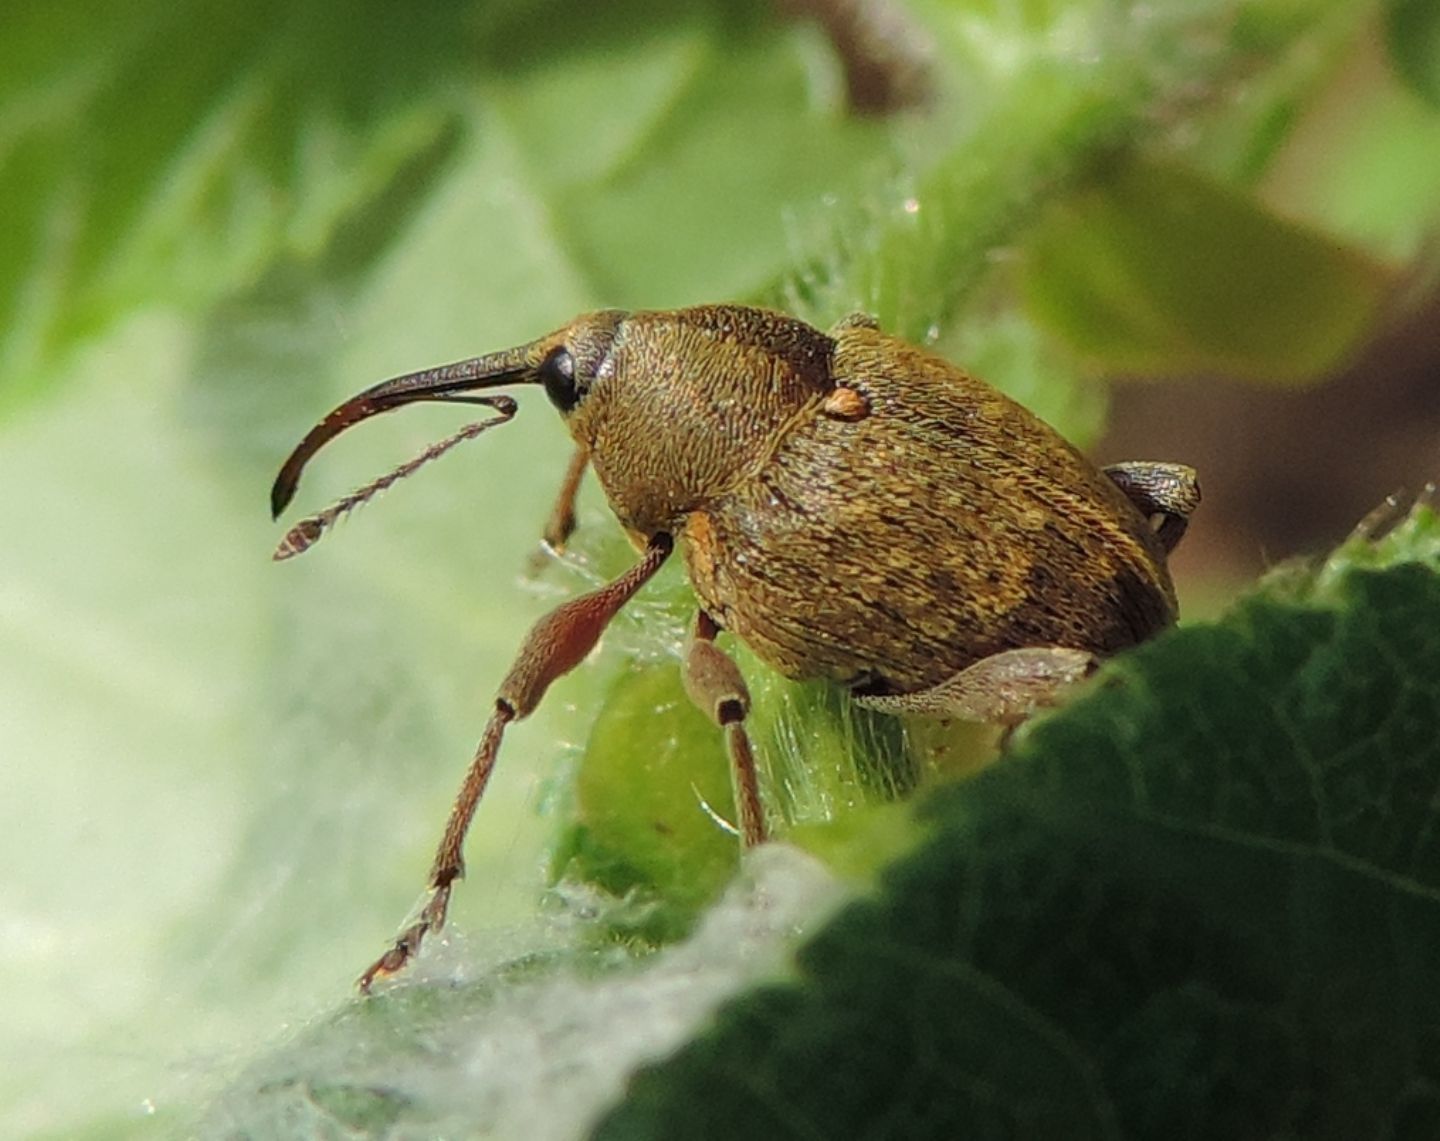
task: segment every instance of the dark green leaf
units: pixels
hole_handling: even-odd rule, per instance
[[[448,142],[459,104],[452,98],[420,98],[444,83],[465,59],[464,2],[430,5],[411,11],[374,2],[340,11],[324,0],[235,6],[203,0],[177,6],[144,1],[111,10],[73,2],[10,8],[0,54],[7,119],[0,140],[0,207],[18,241],[5,243],[0,258],[0,386],[12,398],[21,386],[38,384],[56,352],[143,301],[198,305],[254,275],[279,255],[315,256],[325,250],[338,224],[407,171],[433,163]]]
[[[1433,106],[1440,107],[1440,6],[1432,0],[1389,0],[1386,10],[1386,30],[1389,49],[1398,71],[1414,91]]]
[[[1056,205],[1027,245],[1025,292],[1034,316],[1106,369],[1171,376],[1215,372],[1261,380],[1294,382],[1322,376],[1342,363],[1371,331],[1387,288],[1387,276],[1366,258],[1318,234],[1279,218],[1237,193],[1177,167],[1130,160]]]
[[[800,978],[757,991],[729,1006],[714,1031],[642,1076],[596,1135],[605,1139],[678,1137],[1276,1137],[1430,1136],[1440,1110],[1440,800],[1440,582],[1433,565],[1434,515],[1421,510],[1391,543],[1390,559],[1429,555],[1433,561],[1362,570],[1346,551],[1315,580],[1308,604],[1260,593],[1220,623],[1181,630],[1117,661],[1087,698],[1035,726],[1012,758],[933,799],[926,809],[937,835],[892,868],[878,898],[853,904],[799,955]]]
[[[318,0],[233,7],[202,0],[176,7],[143,1],[111,16],[71,2],[17,11],[0,43],[0,94],[8,101],[0,135],[0,209],[14,238],[0,251],[0,395],[13,400],[43,384],[56,357],[127,310],[155,302],[195,311],[293,261],[335,284],[372,264],[427,203],[461,194],[513,227],[517,212],[541,215],[583,304],[671,304],[751,293],[786,264],[785,223],[778,206],[857,184],[889,144],[881,126],[851,121],[814,99],[795,35],[759,0],[679,7],[638,0],[618,5],[542,4],[514,14],[457,0],[418,9]],[[472,229],[456,236],[445,252],[473,277],[495,271],[492,252]],[[661,234],[671,257],[656,259],[654,245]]]
[[[857,303],[919,341],[966,333],[946,347],[1078,432],[1095,431],[1098,405],[1072,399],[1066,355],[1010,322],[995,270],[1047,198],[1089,176],[1098,152],[1192,137],[1200,117],[1229,116],[1247,78],[1285,54],[1315,52],[1315,25],[1357,10],[1351,0],[928,2],[970,50],[937,57],[964,91],[927,119],[856,126],[833,99],[833,60],[815,32],[776,20],[770,1],[506,0],[449,7],[155,5],[8,5],[0,46],[0,202],[10,241],[0,251],[0,400],[63,378],[69,390],[4,427],[3,673],[0,744],[6,778],[3,951],[14,986],[0,1100],[6,1135],[190,1135],[195,1103],[234,1078],[239,1055],[266,1053],[216,1117],[215,1134],[463,1135],[500,1118],[504,1137],[576,1136],[637,1061],[680,1042],[714,1002],[677,1025],[674,1005],[694,1000],[694,941],[665,950],[603,1000],[585,954],[536,959],[537,948],[587,942],[593,924],[536,915],[546,841],[565,796],[555,761],[583,739],[652,591],[607,635],[601,668],[579,668],[510,739],[467,846],[471,870],[448,933],[387,996],[350,1003],[348,985],[414,899],[488,697],[534,616],[594,580],[512,587],[563,461],[564,432],[542,408],[394,492],[298,566],[271,567],[263,493],[279,459],[324,408],[379,376],[521,340],[596,302],[659,304],[757,294],[808,250],[795,290],[770,292],[823,322]],[[802,821],[817,800],[852,805],[892,776],[862,754],[894,743],[834,714],[834,692],[787,687],[747,660],[776,806]],[[710,909],[696,926],[710,967],[737,986],[786,971],[796,913],[774,908],[815,865],[776,843],[745,863],[782,862],[753,909]],[[431,407],[349,436],[306,480],[304,510],[403,459],[453,427],[453,409]],[[903,804],[789,832],[859,878],[915,837]],[[1425,129],[1387,153],[1393,180],[1356,158],[1348,176],[1424,199]],[[520,958],[557,985],[537,1035],[537,994],[494,965]],[[1268,37],[1240,42],[1231,31],[1245,13],[1277,14]],[[904,174],[879,186],[871,173],[904,137]],[[72,368],[46,366],[103,328]],[[709,829],[686,779],[678,796]],[[757,967],[754,926],[771,923]]]

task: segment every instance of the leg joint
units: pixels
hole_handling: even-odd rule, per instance
[[[719,700],[715,708],[715,720],[721,727],[743,721],[748,713],[748,703],[739,697],[730,697]]]

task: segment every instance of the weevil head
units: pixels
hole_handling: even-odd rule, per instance
[[[521,346],[451,364],[391,378],[364,391],[339,405],[309,432],[284,463],[271,490],[272,514],[278,517],[292,499],[305,466],[317,451],[338,435],[369,417],[417,402],[444,402],[506,408],[504,419],[514,414],[514,403],[508,397],[480,396],[477,392],[509,385],[540,384],[563,415],[569,415],[581,402],[609,349],[614,331],[624,315],[613,310],[591,314],[559,330]],[[406,474],[414,467],[408,465],[396,471]]]
[[[685,515],[720,493],[757,462],[801,406],[828,391],[833,340],[804,323],[769,311],[732,306],[704,306],[689,309],[629,313],[611,309],[584,314],[558,330],[518,347],[388,380],[344,402],[313,428],[284,464],[272,490],[272,509],[277,516],[291,499],[305,464],[330,439],[364,419],[417,401],[495,404],[476,392],[503,386],[539,384],[587,455],[622,525],[641,536],[676,528]]]

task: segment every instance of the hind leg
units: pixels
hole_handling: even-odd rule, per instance
[[[1094,672],[1099,660],[1089,652],[1059,647],[1030,647],[1000,652],[978,661],[934,687],[908,694],[854,697],[859,705],[882,712],[982,722],[1013,728],[1027,719],[1037,708],[1054,704],[1060,691]]]

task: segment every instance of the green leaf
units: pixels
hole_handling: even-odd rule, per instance
[[[890,868],[877,897],[848,905],[786,968],[790,931],[815,924],[836,899],[836,881],[787,845],[767,845],[746,861],[747,873],[687,942],[633,965],[606,953],[567,951],[566,914],[511,967],[486,969],[454,935],[421,965],[449,985],[400,987],[337,1011],[249,1067],[191,1131],[203,1136],[347,1129],[369,1137],[404,1128],[533,1138],[579,1136],[617,1096],[630,1068],[699,1032],[673,1059],[641,1072],[597,1131],[600,1137],[900,1136],[1315,1136],[1423,1135],[1435,1107],[1432,1045],[1440,1023],[1434,940],[1440,936],[1440,859],[1432,795],[1440,745],[1440,518],[1422,508],[1377,542],[1354,540],[1318,569],[1256,594],[1222,622],[1180,631],[1117,660],[1088,695],[1032,728],[1006,763],[930,799],[923,812],[932,836]],[[503,945],[480,956],[504,962]]]
[[[607,928],[660,943],[685,933],[700,910],[712,903],[733,876],[740,854],[733,834],[717,826],[710,813],[728,821],[735,819],[728,760],[713,725],[686,696],[673,661],[627,670],[608,691],[601,714],[591,729],[576,781],[576,822],[557,854],[557,870],[625,900],[628,906],[606,912]]]
[[[16,238],[0,251],[0,401],[41,391],[58,358],[132,308],[158,303],[195,312],[293,262],[334,285],[352,285],[443,193],[464,190],[495,217],[522,205],[543,215],[586,304],[665,305],[752,293],[786,264],[785,221],[776,203],[804,200],[857,183],[891,146],[882,126],[848,120],[812,99],[799,41],[758,1],[674,6],[636,0],[617,5],[547,4],[513,13],[455,0],[413,11],[371,2],[358,8],[328,0],[237,7],[201,0],[175,7],[146,0],[110,15],[70,2],[19,11],[0,47],[0,94],[9,100],[0,127],[0,205]],[[492,252],[465,233],[444,252],[474,279],[490,268]],[[502,171],[476,182],[469,163],[478,149],[506,154]],[[685,254],[657,262],[652,246],[657,232]]]
[[[1165,143],[1160,127],[1173,127],[1179,105],[1192,115],[1206,105],[1228,110],[1257,55],[1275,70],[1333,44],[1357,22],[1355,6],[1335,0],[1270,0],[1236,5],[1203,1],[1159,5],[1116,5],[1088,0],[1023,4],[926,2],[917,4],[958,57],[952,82],[960,92],[942,116],[949,130],[938,139],[923,135],[913,141],[906,173],[881,192],[807,219],[796,268],[764,296],[770,301],[815,322],[858,308],[878,316],[883,326],[915,342],[933,341],[989,277],[995,260],[1006,260],[1048,203],[1068,188],[1085,188],[1109,158],[1151,141]]]
[[[527,932],[532,952],[521,961],[473,975],[474,952],[451,946],[440,950],[446,985],[393,988],[364,1002],[350,1004],[305,1029],[240,1073],[199,1122],[190,1123],[185,1135],[212,1138],[243,1136],[395,1136],[417,1131],[427,1136],[508,1138],[561,1141],[581,1135],[620,1093],[626,1074],[643,1061],[663,1055],[703,1026],[721,1001],[783,970],[791,939],[834,909],[841,889],[818,862],[791,848],[775,844],[752,855],[744,873],[689,941],[647,958],[643,972],[613,952],[564,950],[573,916],[559,916],[545,933]]]
[[[0,394],[12,401],[42,383],[56,355],[130,309],[151,301],[196,307],[249,279],[279,256],[315,257],[326,249],[340,223],[408,172],[405,207],[412,204],[452,142],[457,106],[453,99],[420,98],[445,81],[465,58],[462,3],[431,5],[413,12],[373,2],[341,12],[326,0],[235,6],[204,0],[176,6],[149,0],[108,10],[72,1],[11,9],[0,49],[0,99],[7,112],[0,129],[0,206],[12,235],[0,255]]]
[[[1288,591],[1259,593],[1218,623],[1182,629],[1119,659],[1086,697],[1033,727],[1013,756],[975,780],[937,794],[924,809],[935,835],[891,868],[878,897],[852,904],[798,955],[798,978],[755,991],[727,1007],[710,1033],[633,1080],[627,1098],[594,1133],[598,1138],[725,1137],[928,1137],[1427,1136],[1440,1120],[1440,969],[1433,952],[1440,937],[1440,802],[1440,592],[1433,513],[1420,508],[1364,569],[1345,551],[1311,581],[1329,584],[1302,604]]]
[[[1055,205],[1027,244],[1024,292],[1035,317],[1099,365],[1111,370],[1167,375],[1217,372],[1259,380],[1291,383],[1320,376],[1340,365],[1371,332],[1387,289],[1388,276],[1366,258],[1300,226],[1283,221],[1237,193],[1178,167],[1130,160]]]
[[[0,423],[0,535],[0,868],[9,1037],[0,1042],[0,1120],[7,1135],[189,1135],[194,1106],[235,1080],[226,1108],[264,1123],[252,1131],[462,1133],[480,1118],[474,1099],[504,1099],[519,1137],[544,1109],[562,1110],[571,1136],[620,1090],[625,1070],[692,1032],[668,1003],[640,1006],[628,972],[608,1005],[581,985],[619,953],[590,951],[592,891],[577,889],[569,912],[537,915],[549,838],[568,817],[567,766],[646,628],[645,604],[510,737],[467,846],[470,872],[448,934],[390,997],[353,1003],[348,985],[414,899],[487,701],[530,621],[595,578],[583,557],[539,583],[515,583],[564,460],[564,432],[543,407],[396,489],[301,562],[274,568],[264,492],[287,448],[332,403],[384,375],[522,340],[593,304],[771,296],[825,321],[871,300],[897,331],[945,346],[1079,435],[1098,431],[1101,398],[1074,383],[1075,363],[1010,314],[1002,267],[1043,201],[1089,176],[1098,152],[1188,138],[1198,116],[1229,115],[1246,77],[1286,51],[1311,52],[1315,26],[1356,8],[1349,0],[929,4],[962,24],[971,52],[937,57],[962,91],[928,119],[854,124],[833,99],[833,59],[813,31],[772,20],[768,1],[510,0],[450,7],[155,5],[10,7],[0,42],[0,200],[10,240],[0,252],[0,408],[54,390]],[[807,788],[852,803],[880,784],[821,689],[790,690],[747,661],[778,781],[815,751]],[[393,465],[454,427],[453,409],[423,408],[348,435],[307,478],[302,511]],[[922,831],[904,804],[793,827],[790,834],[860,881]],[[753,973],[732,972],[730,989],[785,974],[794,910],[770,911],[764,893],[753,908],[702,913],[712,958],[744,966],[747,930],[777,918]],[[534,992],[499,993],[552,972],[560,991],[549,1026],[576,1027],[526,1055]],[[771,900],[807,877],[779,844],[750,861]],[[612,1065],[583,1102],[563,1043],[581,1041]],[[1285,14],[1262,53],[1230,33],[1238,12]],[[670,670],[685,605],[639,652]],[[617,1052],[606,1034],[630,1008],[651,1052]],[[657,988],[682,1002],[693,989],[689,942]],[[1418,130],[1390,166],[1416,170],[1428,136]],[[591,485],[583,514],[590,530],[614,526]],[[494,1058],[547,1061],[528,1082]],[[266,1080],[245,1086],[235,1070],[256,1052]],[[685,779],[679,798],[711,829]]]
[[[651,593],[641,613],[619,623],[619,636],[637,642],[646,658],[659,651],[663,660],[626,665],[610,685],[579,762],[575,793],[575,822],[560,845],[554,866],[568,889],[600,890],[598,935],[663,943],[685,935],[733,876],[738,860],[730,765],[719,733],[685,693],[680,679],[678,633],[693,616],[695,602],[687,587],[673,577]],[[951,769],[989,756],[994,746],[986,733],[908,731],[897,719],[861,710],[835,684],[790,682],[771,671],[742,645],[727,636],[724,641],[748,680],[753,705],[746,724],[757,755],[763,798],[779,836],[820,855],[851,879],[864,882],[886,858],[911,844],[917,832],[907,813],[893,811],[898,794],[912,790],[924,773],[939,770],[941,753]]]
[[[787,221],[777,203],[805,209],[822,195],[861,186],[890,155],[894,144],[884,124],[847,119],[839,105],[818,98],[802,40],[765,2],[714,2],[679,6],[654,0],[629,0],[623,5],[564,4],[564,36],[553,35],[554,15],[543,7],[495,30],[486,62],[484,90],[522,155],[525,175],[542,201],[572,263],[590,285],[592,302],[643,309],[744,297],[788,264]],[[598,105],[610,110],[606,116],[585,113]]]
[[[1390,0],[1386,7],[1386,36],[1389,49],[1397,70],[1413,91],[1434,107],[1440,107],[1440,7],[1431,0]]]

